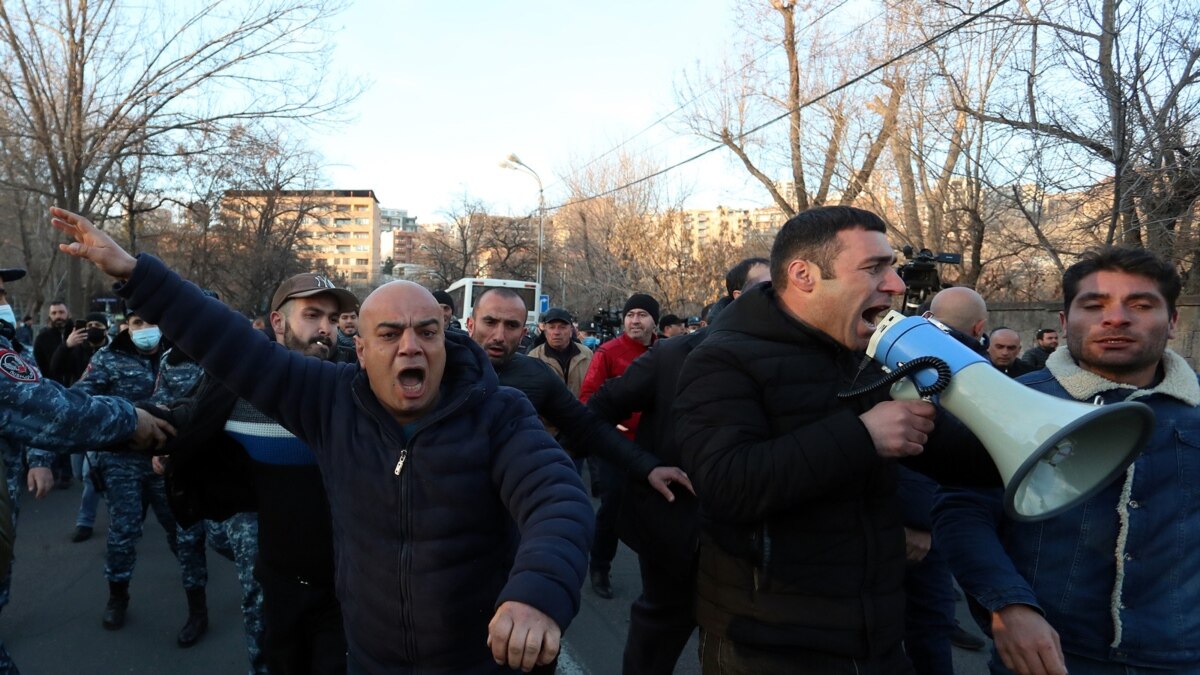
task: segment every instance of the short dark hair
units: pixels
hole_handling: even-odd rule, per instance
[[[502,287],[495,287],[486,289],[475,298],[471,313],[474,317],[474,309],[488,295],[494,294],[502,298],[511,299],[515,299],[521,302],[523,306],[528,312],[528,308],[525,304],[524,300],[519,293],[510,288]]]
[[[787,283],[787,267],[791,261],[800,258],[813,262],[821,269],[822,278],[832,278],[832,262],[841,250],[836,235],[842,230],[859,229],[886,233],[886,224],[879,216],[866,210],[845,206],[811,208],[794,216],[785,223],[775,238],[770,255],[771,278],[774,289],[785,290]]]
[[[1039,328],[1035,333],[1035,339],[1040,340],[1048,333],[1058,333],[1058,329],[1054,328]]]
[[[728,270],[725,276],[725,284],[728,296],[732,296],[734,292],[741,291],[746,284],[747,277],[751,268],[756,265],[762,265],[770,267],[770,260],[762,257],[752,257],[741,261]]]
[[[678,316],[673,314],[666,314],[661,319],[659,323],[659,329],[663,330],[668,327],[676,325],[684,325],[684,320]]]
[[[61,305],[67,305],[66,300],[59,298],[51,300],[48,304],[48,306]]]
[[[1122,246],[1110,246],[1085,252],[1079,261],[1067,268],[1063,276],[1064,314],[1068,314],[1074,298],[1078,295],[1080,282],[1086,277],[1100,271],[1117,271],[1153,280],[1166,301],[1169,314],[1176,315],[1176,303],[1182,288],[1182,281],[1174,265],[1145,248]]]

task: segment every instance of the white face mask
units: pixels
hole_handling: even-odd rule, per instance
[[[0,305],[0,320],[6,321],[15,328],[16,326],[16,321],[15,314],[11,306],[7,304]]]

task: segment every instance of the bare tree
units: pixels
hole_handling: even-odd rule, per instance
[[[488,206],[464,192],[453,207],[443,214],[448,219],[444,224],[420,233],[418,260],[429,270],[429,283],[438,288],[444,288],[460,278],[480,276],[482,268],[480,259],[487,233]]]
[[[686,77],[677,94],[685,108],[684,126],[694,135],[725,145],[786,215],[830,202],[853,204],[870,183],[877,165],[894,132],[905,90],[904,72],[898,68],[884,69],[882,76],[831,95],[826,95],[857,73],[847,70],[846,63],[862,69],[879,62],[876,45],[856,36],[835,37],[824,32],[831,7],[817,8],[790,0],[771,0],[770,5],[751,5],[743,9],[742,30],[749,38],[749,52],[715,73],[702,73]],[[782,47],[783,62],[759,40]],[[887,35],[882,46],[886,49],[893,39]],[[809,31],[802,41],[800,31]]]
[[[200,133],[193,141],[206,152],[194,154],[180,149],[189,158],[183,175],[192,185],[178,187],[189,199],[175,201],[176,218],[147,233],[155,237],[158,251],[172,266],[199,285],[217,290],[228,304],[247,313],[263,313],[275,288],[288,276],[313,269],[312,257],[333,248],[321,235],[327,231],[318,225],[329,222],[330,201],[318,188],[323,179],[319,158],[302,144],[273,129],[239,127],[223,139]]]
[[[0,4],[0,104],[11,114],[0,133],[23,142],[43,165],[45,181],[18,174],[0,175],[1,184],[38,193],[58,205],[74,211],[91,214],[112,171],[124,159],[143,151],[149,141],[171,137],[181,131],[217,127],[245,119],[311,119],[325,117],[355,93],[324,82],[328,54],[320,39],[324,23],[338,8],[329,0],[286,0],[268,3],[236,3],[231,0],[203,0],[197,5],[170,4],[141,7],[116,0],[71,1],[49,4],[20,0]],[[73,308],[78,312],[83,304],[79,260],[70,259],[68,290]]]

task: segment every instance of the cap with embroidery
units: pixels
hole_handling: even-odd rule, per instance
[[[333,282],[324,275],[312,273],[303,273],[291,277],[279,286],[272,299],[271,310],[276,311],[287,301],[294,298],[304,298],[326,293],[331,294],[339,304],[339,312],[353,311],[358,307],[358,301],[355,295],[348,290],[337,288]]]

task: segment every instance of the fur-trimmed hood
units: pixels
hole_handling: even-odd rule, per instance
[[[1182,357],[1170,349],[1165,349],[1162,360],[1166,374],[1159,384],[1149,389],[1139,389],[1132,385],[1117,383],[1081,368],[1070,354],[1068,348],[1059,348],[1047,358],[1046,367],[1054,377],[1072,397],[1078,400],[1088,400],[1103,392],[1115,389],[1129,389],[1135,391],[1126,400],[1133,400],[1156,393],[1173,397],[1192,407],[1200,406],[1200,389],[1195,372]]]

